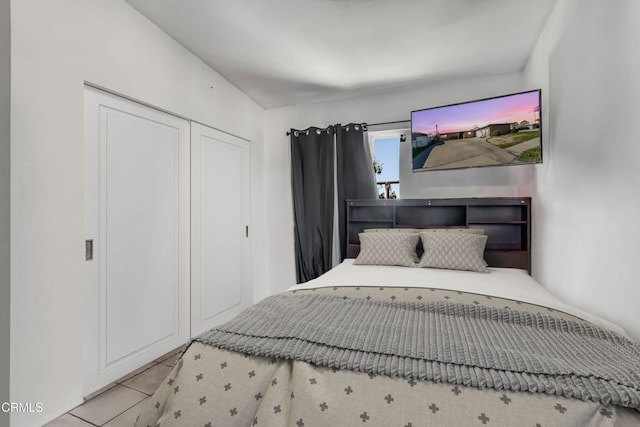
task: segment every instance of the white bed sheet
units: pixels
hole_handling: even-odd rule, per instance
[[[628,337],[625,331],[618,325],[564,303],[544,288],[524,270],[507,268],[490,268],[490,273],[481,273],[451,270],[424,268],[416,268],[389,266],[353,265],[353,259],[346,259],[339,265],[317,278],[300,285],[293,286],[287,290],[341,286],[412,287],[433,288],[468,292],[510,299],[539,305],[565,312],[617,332]]]

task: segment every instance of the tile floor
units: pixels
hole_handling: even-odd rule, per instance
[[[124,377],[102,390],[94,396],[90,396],[84,403],[46,425],[48,427],[132,427],[140,411],[142,405],[156,389],[169,373],[177,361],[184,347],[181,347],[170,352]]]

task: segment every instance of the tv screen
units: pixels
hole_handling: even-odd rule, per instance
[[[492,166],[531,164],[542,162],[541,126],[541,90],[523,92],[444,106],[412,111],[411,116],[412,146],[412,171],[427,171]]]

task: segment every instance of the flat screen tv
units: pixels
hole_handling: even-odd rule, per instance
[[[541,123],[541,89],[461,103],[413,111],[411,115],[412,147],[412,171],[425,171],[494,166],[532,164],[542,162]]]

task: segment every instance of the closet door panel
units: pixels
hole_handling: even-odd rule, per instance
[[[230,318],[248,305],[250,297],[248,242],[247,234],[249,189],[248,184],[248,143],[243,140],[192,122],[192,321],[191,325],[192,335],[196,335]]]
[[[189,336],[189,122],[99,90],[85,88],[85,227],[87,239],[93,241],[93,258],[87,260],[87,305],[85,390],[88,394],[188,341]]]
[[[106,365],[161,340],[178,334],[179,252],[174,249],[178,246],[179,214],[179,180],[178,153],[179,129],[117,111],[105,108],[106,130],[104,165],[102,179],[104,186],[102,205],[105,213],[103,222],[104,272],[100,285],[105,293],[103,303],[105,333]]]

